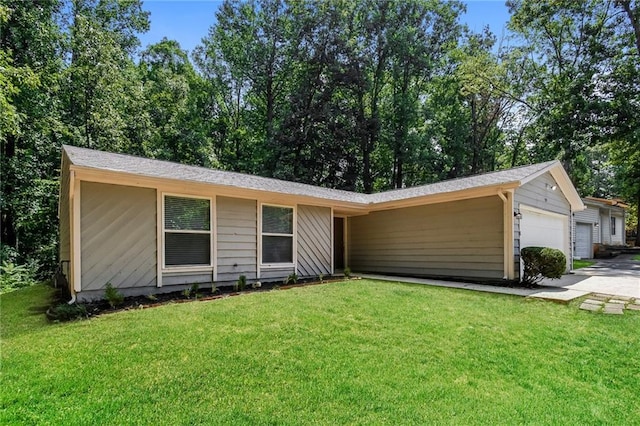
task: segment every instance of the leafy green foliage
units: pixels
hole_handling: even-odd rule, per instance
[[[106,299],[112,308],[116,307],[123,303],[124,299],[124,295],[117,290],[111,283],[107,283],[105,287],[105,291],[104,295]],[[187,288],[187,292],[189,291]]]
[[[17,265],[9,261],[4,261],[0,267],[0,293],[2,293],[21,288],[30,286],[36,283],[35,279],[33,277],[31,269],[26,265]]]
[[[240,275],[238,280],[237,281],[237,288],[239,291],[243,291],[246,287],[247,283],[246,276],[244,275]]]
[[[87,310],[85,305],[76,303],[70,304],[65,303],[61,303],[50,308],[47,314],[50,320],[55,321],[61,321],[61,322],[74,320],[79,319],[87,318],[88,314]]]
[[[298,278],[297,274],[293,273],[289,275],[284,279],[283,284],[287,285],[296,284],[298,279]]]
[[[524,264],[524,268],[522,282],[529,284],[535,284],[546,278],[560,278],[566,270],[566,257],[561,250],[545,247],[526,247],[521,249],[520,253]]]

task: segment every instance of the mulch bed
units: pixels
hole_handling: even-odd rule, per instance
[[[209,301],[247,294],[277,290],[285,290],[305,286],[323,284],[342,281],[346,278],[340,277],[331,277],[320,281],[313,279],[300,279],[297,283],[284,285],[280,282],[263,282],[259,288],[252,288],[249,284],[243,291],[238,291],[234,290],[233,286],[223,286],[219,287],[212,293],[211,288],[203,288],[194,293],[190,292],[180,291],[139,296],[135,296],[125,297],[122,303],[115,307],[112,307],[107,300],[100,300],[78,304],[86,309],[86,318],[112,313],[131,310],[152,308],[169,304],[202,301]],[[52,307],[67,302],[59,298],[47,312],[48,318],[53,321],[60,321],[61,319],[55,317],[52,313]]]

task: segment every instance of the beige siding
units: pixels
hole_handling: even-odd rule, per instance
[[[70,259],[70,214],[69,195],[70,175],[68,162],[64,154],[61,167],[60,189],[58,214],[59,224],[59,237],[60,241],[59,252],[59,260],[65,264],[63,271],[68,278],[69,278],[67,270]]]
[[[218,282],[235,282],[240,275],[244,275],[250,280],[256,279],[257,239],[257,201],[225,197],[216,197],[217,219],[217,256]]]
[[[148,287],[156,287],[156,191],[151,189],[86,182],[81,182],[81,248],[82,290],[101,290],[109,281],[115,288]]]
[[[348,223],[349,241],[349,266],[355,271],[417,275],[490,278],[503,278],[503,202],[496,196],[461,201],[376,212],[367,215],[350,218]]]
[[[326,275],[331,273],[331,253],[332,249],[331,244],[331,222],[332,220],[330,208],[299,205],[297,209],[297,259],[298,275],[303,276],[317,276],[320,274]]]

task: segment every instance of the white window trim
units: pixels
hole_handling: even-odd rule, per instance
[[[162,242],[161,246],[162,272],[176,272],[180,271],[199,272],[209,272],[213,269],[216,262],[215,243],[215,224],[214,220],[215,208],[215,201],[213,197],[200,196],[176,193],[162,192],[161,197],[161,232]],[[210,208],[210,231],[190,230],[186,230],[178,231],[165,229],[165,200],[167,196],[172,197],[198,199],[208,200]],[[175,265],[167,266],[165,262],[165,236],[167,232],[172,233],[183,233],[206,234],[210,234],[210,263],[207,265]]]
[[[283,205],[267,203],[259,203],[258,222],[258,248],[257,252],[259,269],[295,268],[297,271],[297,205]],[[268,236],[292,236],[292,263],[262,263],[262,249],[263,243],[262,239],[263,235]],[[291,234],[267,233],[262,233],[262,226],[263,206],[292,209],[293,233]]]

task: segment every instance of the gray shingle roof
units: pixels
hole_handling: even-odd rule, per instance
[[[414,187],[389,191],[373,194],[365,194],[333,189],[233,172],[217,170],[165,161],[70,146],[64,145],[63,149],[67,154],[72,164],[82,167],[127,173],[141,176],[186,181],[284,194],[303,196],[336,201],[356,203],[365,205],[395,201],[476,188],[517,182],[520,184],[529,177],[544,171],[558,162],[554,161],[526,166]]]
[[[541,172],[556,163],[556,161],[547,162],[518,167],[510,169],[443,181],[431,184],[424,185],[403,189],[398,189],[369,195],[369,201],[373,203],[378,203],[395,201],[425,196],[452,192],[474,188],[485,187],[517,182],[521,182],[528,177]]]

